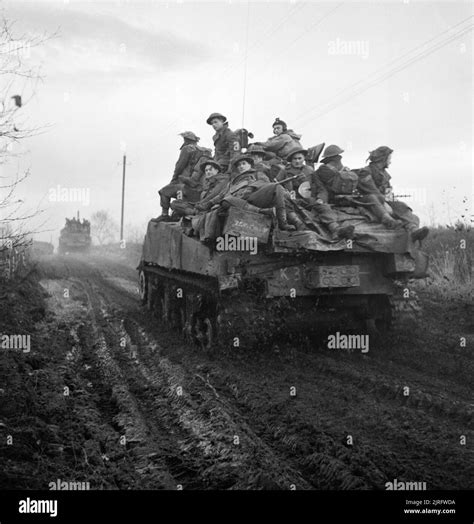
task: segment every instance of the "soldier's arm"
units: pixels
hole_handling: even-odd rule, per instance
[[[196,171],[189,177],[183,177],[182,179],[183,183],[187,185],[192,188],[197,188],[201,186],[202,186],[202,180],[204,175],[200,171]]]
[[[291,137],[288,135],[283,133],[277,137],[266,141],[266,142],[262,143],[262,147],[266,150],[271,152],[275,152],[279,150],[287,144],[292,141]]]
[[[356,171],[358,175],[359,179],[358,181],[357,188],[362,194],[382,194],[375,183],[371,172],[369,168],[363,168]]]
[[[311,173],[311,200],[315,203],[319,200],[325,203],[327,203],[329,199],[329,195],[327,190],[325,186],[320,177],[319,168],[318,171]]]
[[[201,209],[209,209],[215,204],[219,203],[225,195],[227,193],[229,180],[225,179],[220,182],[216,184],[216,185],[206,197],[199,202],[198,201],[197,207]]]
[[[171,182],[175,182],[178,181],[178,178],[182,173],[188,164],[189,160],[190,160],[191,152],[186,146],[181,149],[179,157],[176,163],[175,168]]]

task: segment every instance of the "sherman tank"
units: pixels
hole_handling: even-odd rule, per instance
[[[58,254],[64,254],[74,252],[88,252],[91,246],[90,223],[87,219],[80,220],[79,211],[76,216],[71,219],[66,218],[66,222],[65,227],[61,229],[60,234],[58,248]]]
[[[329,328],[348,329],[353,326],[366,332],[380,334],[408,321],[416,321],[420,310],[416,295],[410,288],[409,279],[426,277],[428,260],[419,243],[415,243],[405,229],[392,230],[361,215],[354,209],[337,209],[341,224],[352,224],[356,228],[352,240],[329,240],[322,231],[280,231],[274,218],[232,207],[222,217],[221,236],[209,243],[190,235],[192,228],[185,222],[149,222],[138,268],[140,299],[157,317],[207,349],[217,346],[232,347],[255,347],[288,334],[298,335],[322,332]]]

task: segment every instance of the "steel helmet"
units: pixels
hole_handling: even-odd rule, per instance
[[[221,114],[222,113],[211,113],[211,115],[206,119],[207,124],[211,125],[211,121],[215,118],[221,119],[225,124],[227,121],[227,117]]]
[[[201,172],[204,172],[205,168],[207,165],[211,165],[219,172],[223,171],[222,170],[222,165],[212,159],[209,159],[201,163],[200,168]]]
[[[247,154],[241,154],[232,160],[232,165],[236,167],[237,163],[243,160],[247,161],[252,167],[254,164],[254,159],[251,155]]]
[[[336,156],[339,155],[344,152],[344,150],[338,146],[333,144],[326,147],[323,154],[323,158],[319,162],[324,162],[328,160],[328,159]]]
[[[307,150],[299,147],[295,147],[287,154],[286,159],[287,161],[291,161],[292,156],[298,153],[302,153],[305,157],[308,152]]]

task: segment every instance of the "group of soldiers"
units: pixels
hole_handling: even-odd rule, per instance
[[[393,150],[386,146],[380,146],[370,152],[367,166],[359,169],[350,169],[342,163],[343,149],[336,145],[329,145],[324,150],[324,143],[307,150],[300,143],[301,136],[288,128],[286,123],[277,117],[273,123],[273,136],[264,142],[247,143],[254,136],[243,129],[232,131],[225,116],[219,113],[212,113],[206,121],[214,130],[214,152],[198,145],[200,138],[190,130],[180,133],[184,140],[171,182],[159,191],[162,214],[153,221],[169,221],[187,217],[201,216],[207,228],[213,219],[231,206],[266,215],[276,216],[279,229],[289,231],[308,229],[304,217],[310,216],[323,227],[332,239],[353,238],[354,226],[341,226],[334,206],[350,206],[363,208],[388,229],[403,227],[410,232],[412,240],[422,240],[429,232],[428,228],[419,226],[419,219],[405,203],[394,200],[388,171]],[[314,164],[319,160],[320,165],[315,171]]]
[[[80,232],[85,231],[89,233],[90,233],[90,223],[89,221],[85,219],[81,220],[74,217],[71,219],[66,218],[66,229],[67,229],[74,232]]]

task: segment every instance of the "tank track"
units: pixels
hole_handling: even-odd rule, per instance
[[[410,289],[406,286],[399,286],[394,294],[389,297],[391,312],[391,330],[400,331],[408,326],[412,326],[419,323],[421,321],[422,309],[416,292]],[[405,290],[409,290],[409,297],[403,296],[406,294]]]
[[[256,293],[246,291],[227,297],[222,297],[219,302],[216,322],[219,333],[219,342],[226,347],[238,346],[243,347],[262,347],[279,336],[283,331],[285,326],[284,317],[284,311],[288,312],[287,299],[264,300],[259,298]]]

